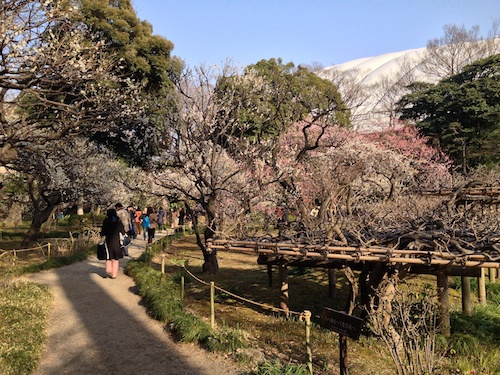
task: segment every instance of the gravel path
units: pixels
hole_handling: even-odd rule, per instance
[[[123,268],[130,258],[125,258],[120,261],[120,270],[117,279],[104,278],[104,262],[92,257],[85,261],[64,267],[26,276],[25,279],[50,286],[54,294],[54,305],[48,323],[48,340],[39,365],[34,375],[65,374],[84,375],[88,374],[125,375],[153,375],[157,374],[168,375],[221,375],[242,374],[241,369],[228,359],[205,351],[192,344],[174,343],[162,324],[148,317],[139,297],[133,279],[123,274]],[[138,238],[129,247],[130,257],[137,257],[144,251],[145,241]]]

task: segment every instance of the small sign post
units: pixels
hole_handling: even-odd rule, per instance
[[[361,328],[363,324],[363,320],[357,317],[352,316],[340,311],[335,310],[325,307],[323,310],[323,325],[327,328],[335,332],[339,333],[339,349],[340,375],[347,375],[347,337],[357,340],[359,339]]]

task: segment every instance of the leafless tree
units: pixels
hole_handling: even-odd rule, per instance
[[[485,40],[480,34],[480,28],[476,25],[467,30],[464,25],[460,26],[452,24],[444,26],[444,34],[442,37],[430,40],[427,44],[427,52],[422,63],[422,70],[427,76],[442,79],[459,73],[464,66],[472,63],[477,60],[493,55],[500,51],[500,44],[498,39],[493,36]]]
[[[351,112],[351,121],[355,128],[359,127],[360,124],[366,123],[371,116],[367,109],[368,107],[369,109],[372,92],[372,86],[364,83],[360,77],[363,77],[365,73],[359,69],[351,69],[344,71],[334,67],[325,69],[319,73],[320,77],[331,79],[338,89],[346,106]]]
[[[398,272],[390,276],[386,276],[385,280],[380,283],[377,294],[372,298],[368,315],[370,328],[386,345],[393,360],[398,374],[402,375],[425,374],[432,374],[438,362],[436,344],[436,335],[438,331],[438,324],[437,319],[439,308],[437,293],[429,288],[422,290],[414,287],[414,291],[406,284],[399,281]]]
[[[168,146],[159,161],[164,167],[154,178],[167,197],[185,202],[196,231],[198,209],[206,215],[207,227],[202,240],[200,232],[196,232],[198,245],[202,249],[205,260],[204,269],[212,273],[216,272],[218,268],[216,254],[207,254],[205,242],[216,234],[223,235],[223,219],[226,214],[236,218],[243,215],[248,209],[255,190],[256,182],[247,178],[247,164],[249,160],[257,159],[260,150],[265,148],[264,144],[253,144],[241,136],[243,129],[239,125],[235,127],[234,109],[242,107],[253,97],[262,93],[265,88],[264,82],[251,74],[241,75],[238,69],[228,63],[221,67],[201,67],[185,71],[181,78],[177,83],[176,101],[178,112],[168,119],[169,139]],[[226,78],[238,82],[238,91],[224,90],[225,100],[219,100],[215,90],[216,83]],[[258,112],[262,108],[254,108]]]

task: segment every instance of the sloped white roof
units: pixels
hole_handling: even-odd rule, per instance
[[[324,68],[318,75],[323,78],[332,80],[337,86],[353,115],[353,127],[360,129],[372,129],[382,123],[387,123],[389,118],[393,118],[394,102],[400,98],[405,92],[405,86],[412,82],[419,81],[436,82],[437,78],[426,74],[421,68],[423,62],[426,58],[427,48],[418,48],[383,54],[378,56],[362,58]],[[493,38],[494,47],[490,50],[490,54],[497,53],[500,49],[500,38]],[[480,41],[481,44],[488,41]]]
[[[368,84],[378,82],[382,76],[395,74],[399,70],[400,64],[404,61],[413,62],[415,68],[417,68],[427,48],[419,48],[417,49],[411,49],[399,52],[387,53],[379,56],[363,58],[354,60],[344,63],[331,66],[324,69],[320,74],[321,76],[326,78],[332,75],[334,71],[346,72],[355,70],[359,72],[359,81]]]

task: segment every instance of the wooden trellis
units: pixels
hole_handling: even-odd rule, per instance
[[[451,189],[424,190],[420,193],[423,195],[444,196],[454,197],[455,202],[478,202],[484,205],[500,205],[500,187],[495,186],[493,187],[466,187]]]
[[[413,250],[402,250],[379,247],[351,247],[312,245],[293,243],[278,243],[246,241],[217,240],[207,242],[208,251],[216,250],[233,251],[287,257],[292,261],[315,260],[318,267],[322,265],[327,268],[328,261],[367,262],[399,263],[429,266],[440,266],[464,268],[469,267],[494,268],[500,268],[500,253],[492,255],[487,253],[467,254],[457,254],[449,252]]]
[[[278,266],[280,282],[280,308],[286,311],[288,307],[288,297],[287,266],[318,268],[325,268],[329,270],[329,290],[331,296],[335,286],[335,269],[346,267],[360,271],[360,285],[364,282],[365,290],[376,287],[385,273],[391,272],[397,269],[405,273],[430,274],[437,276],[437,286],[441,308],[441,331],[446,335],[450,333],[450,323],[448,293],[448,276],[462,276],[462,303],[465,314],[472,312],[470,292],[470,277],[478,277],[478,286],[479,302],[486,302],[485,270],[490,269],[490,279],[500,267],[500,237],[490,238],[476,247],[471,241],[465,248],[454,237],[456,232],[437,231],[417,234],[415,238],[423,242],[427,242],[427,246],[413,249],[408,248],[404,249],[376,246],[334,246],[288,242],[277,242],[272,239],[248,240],[230,240],[216,239],[207,242],[207,252],[228,251],[257,254],[257,263],[268,266],[269,285],[272,286],[272,266]],[[486,214],[496,218],[500,201],[500,186],[473,187],[469,185],[454,189],[429,190],[420,192],[424,195],[448,196],[447,204],[448,208],[461,207],[465,210],[464,221],[466,227],[468,219],[468,210],[472,213],[479,207],[484,215],[484,208],[488,207]],[[400,239],[413,239],[412,235],[404,236],[402,232]],[[443,243],[436,243],[434,237],[442,237]],[[485,216],[485,223],[489,223],[491,219]]]
[[[280,286],[280,308],[286,311],[288,307],[288,297],[287,266],[320,267],[333,269],[348,266],[355,269],[361,269],[365,264],[406,265],[415,273],[424,274],[433,274],[437,276],[437,284],[440,295],[441,309],[441,329],[445,335],[450,333],[450,323],[448,293],[448,276],[476,277],[481,278],[479,285],[479,299],[485,299],[484,273],[483,269],[487,268],[496,269],[500,268],[500,255],[497,251],[467,254],[459,253],[405,249],[406,250],[377,247],[351,247],[310,245],[297,243],[254,241],[224,240],[220,239],[207,241],[207,248],[208,252],[219,251],[232,251],[258,255],[258,263],[268,265],[269,278],[271,286],[271,267],[276,264],[279,268]],[[462,298],[470,300],[470,295],[462,294]]]

